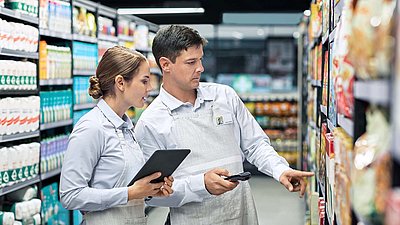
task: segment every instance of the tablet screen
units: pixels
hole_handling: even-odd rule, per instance
[[[165,150],[158,150],[154,152],[145,164],[139,171],[128,185],[130,187],[133,183],[142,178],[150,175],[156,172],[161,172],[161,176],[156,179],[151,181],[151,183],[163,182],[165,177],[171,176],[172,174],[178,167],[191,151],[188,149],[167,149]]]

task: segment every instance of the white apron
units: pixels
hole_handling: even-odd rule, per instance
[[[144,199],[136,199],[130,201],[125,205],[121,205],[101,211],[88,212],[84,215],[84,219],[83,224],[90,225],[147,225],[147,218],[144,210],[145,206],[144,203]],[[129,129],[123,129],[131,135],[132,139],[131,143],[127,143],[121,130],[114,127],[118,136],[120,142],[121,148],[123,152],[125,161],[124,168],[115,185],[114,188],[122,187],[126,187],[129,183],[130,179],[127,175],[128,171],[133,171],[133,166],[134,160],[129,160],[135,158],[136,158],[141,160],[144,165],[144,159],[140,147],[136,141],[134,141],[133,131]]]
[[[188,148],[192,151],[174,174],[176,178],[188,176],[187,174],[194,175],[201,174],[215,168],[226,168],[232,175],[243,171],[243,165],[240,146],[239,147],[234,137],[233,126],[233,113],[226,111],[222,112],[214,102],[210,109],[202,112],[181,113],[178,115],[169,111],[174,120],[171,131],[176,139],[179,148]],[[186,204],[178,208],[170,208],[171,225],[258,225],[257,215],[255,206],[248,181],[243,181],[235,189],[218,196],[211,196],[200,203],[195,202]]]

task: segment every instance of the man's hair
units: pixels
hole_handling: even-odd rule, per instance
[[[181,25],[170,25],[163,28],[158,31],[153,41],[152,50],[154,56],[156,61],[157,65],[161,68],[159,60],[161,57],[165,57],[175,63],[176,59],[180,54],[182,50],[186,50],[193,46],[204,46],[207,44],[207,40],[201,36],[197,31],[189,27]]]

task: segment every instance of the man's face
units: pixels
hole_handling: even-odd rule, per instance
[[[172,64],[170,68],[171,70],[171,80],[173,83],[169,85],[184,91],[188,91],[196,89],[199,85],[201,74],[204,70],[202,63],[203,51],[203,45],[198,46],[192,46],[186,50],[182,50],[180,55],[176,59],[175,63]]]

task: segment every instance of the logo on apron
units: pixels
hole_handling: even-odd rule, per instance
[[[222,125],[224,123],[223,116],[219,116],[217,117],[216,118],[216,124],[218,125]]]

